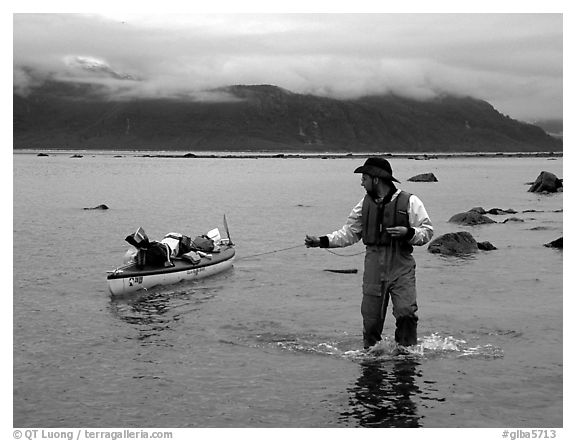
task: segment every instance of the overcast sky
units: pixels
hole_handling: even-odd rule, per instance
[[[349,98],[367,94],[392,92],[423,99],[444,92],[468,95],[488,101],[501,112],[517,119],[528,120],[562,117],[563,33],[561,14],[377,14],[220,14],[160,14],[14,14],[13,21],[14,88],[22,94],[47,76],[66,81],[86,81],[103,83],[118,97],[145,96],[188,96],[209,99],[209,95],[199,92],[219,86],[237,84],[273,84],[295,92]]]

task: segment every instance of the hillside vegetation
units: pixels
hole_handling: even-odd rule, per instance
[[[43,85],[26,96],[14,95],[14,148],[55,149],[140,149],[196,151],[217,150],[241,151],[425,152],[562,151],[562,140],[550,136],[541,128],[509,118],[484,101],[467,97],[443,96],[426,102],[393,95],[364,97],[352,100],[341,100],[295,93],[270,85],[228,87],[217,90],[231,99],[215,101],[203,101],[187,99],[136,99],[128,101],[105,99],[94,86],[52,82]]]

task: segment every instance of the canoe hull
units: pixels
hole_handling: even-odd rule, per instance
[[[219,253],[212,253],[211,258],[203,257],[197,266],[179,259],[174,261],[175,266],[167,268],[149,268],[137,269],[134,264],[123,267],[117,269],[107,276],[109,290],[112,296],[118,296],[152,288],[161,285],[170,285],[186,281],[191,281],[206,278],[230,269],[233,265],[235,253],[233,247],[227,247]]]

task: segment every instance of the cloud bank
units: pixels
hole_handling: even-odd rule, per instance
[[[423,99],[442,93],[468,95],[488,101],[502,112],[518,119],[556,118],[562,116],[562,14],[294,14],[102,15],[70,14],[14,14],[14,90],[22,95],[48,78],[64,81],[99,83],[115,98],[150,97],[207,97],[205,90],[235,84],[273,84],[295,92],[347,98],[390,92]]]

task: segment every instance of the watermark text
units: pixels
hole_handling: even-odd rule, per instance
[[[502,432],[502,439],[508,439],[512,441],[518,440],[541,439],[555,439],[557,436],[557,431],[553,429],[538,429],[524,430],[518,429],[508,430],[508,429]]]
[[[163,440],[169,440],[173,438],[173,432],[169,431],[157,431],[134,429],[108,430],[98,429],[78,429],[68,430],[46,429],[18,429],[13,431],[13,438],[17,440],[24,439],[29,441],[36,440],[59,440],[74,441],[97,440],[142,440],[146,439]]]

